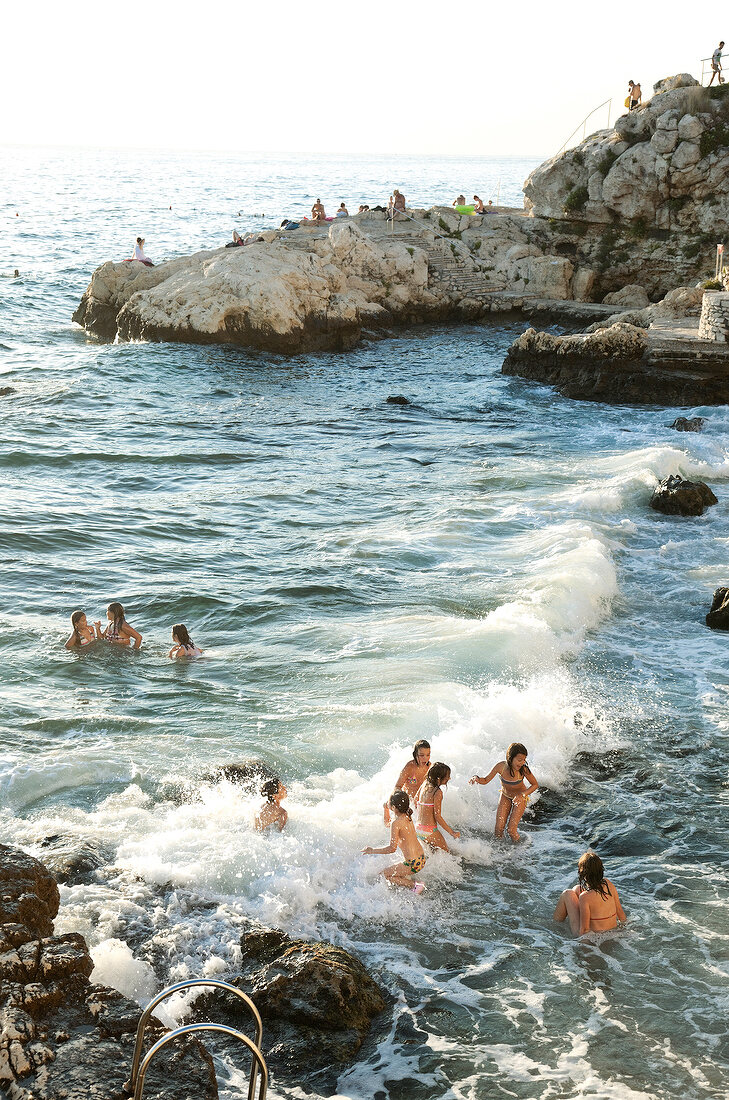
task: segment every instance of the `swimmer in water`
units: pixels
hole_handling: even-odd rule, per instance
[[[261,795],[265,801],[255,816],[254,823],[256,831],[263,832],[270,826],[275,824],[281,832],[286,825],[288,818],[287,811],[281,806],[281,802],[287,797],[287,790],[281,781],[276,777],[263,784],[260,790]]]
[[[562,893],[554,912],[554,919],[560,923],[568,919],[573,936],[581,936],[591,932],[601,932],[614,929],[627,919],[619,899],[617,890],[612,882],[605,877],[603,864],[599,856],[591,849],[580,857],[578,864],[578,884]]]
[[[424,883],[414,882],[414,875],[421,871],[425,864],[427,858],[419,841],[412,819],[412,811],[408,795],[403,790],[396,790],[390,797],[388,805],[394,816],[391,826],[390,845],[385,848],[364,847],[361,852],[366,855],[382,855],[394,853],[399,847],[403,856],[403,861],[384,868],[380,873],[393,885],[409,889],[416,893],[422,893],[425,888]]]
[[[198,657],[202,656],[203,652],[200,648],[195,645],[190,637],[186,626],[182,624],[178,624],[172,627],[172,638],[174,644],[168,655],[169,658],[185,658]]]
[[[100,621],[95,623],[98,637],[112,644],[123,646],[130,646],[134,642],[133,649],[139,649],[143,638],[126,620],[123,606],[118,602],[111,602],[107,609],[107,617],[109,624],[102,632]]]
[[[431,747],[428,741],[421,739],[414,744],[412,755],[412,760],[407,762],[403,768],[395,785],[395,790],[402,790],[406,792],[414,805],[417,793],[427,774],[430,764]],[[384,822],[386,826],[390,825],[389,803],[387,801],[384,805]]]
[[[65,644],[65,649],[70,650],[76,648],[84,648],[96,641],[99,635],[97,631],[88,624],[85,613],[79,610],[72,612],[71,618],[72,630],[71,635]]]
[[[527,807],[529,797],[540,786],[527,765],[527,749],[522,743],[513,743],[507,748],[506,758],[495,765],[486,777],[474,775],[469,782],[473,784],[488,784],[497,774],[501,782],[501,792],[496,814],[495,837],[502,838],[506,827],[511,840],[516,843],[521,840],[518,830],[518,825]]]
[[[416,825],[416,831],[419,840],[427,842],[431,847],[449,851],[446,841],[439,830],[443,829],[455,838],[460,837],[460,832],[455,831],[446,823],[441,814],[443,792],[441,788],[446,786],[451,776],[451,769],[442,762],[437,762],[429,768],[427,775],[416,796],[418,819]]]

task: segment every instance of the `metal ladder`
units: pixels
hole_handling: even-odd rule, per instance
[[[215,1031],[238,1039],[252,1055],[248,1094],[248,1100],[254,1100],[259,1069],[261,1074],[258,1100],[265,1100],[268,1086],[268,1068],[261,1052],[262,1032],[262,1023],[260,1015],[253,1001],[237,987],[222,981],[210,979],[191,979],[170,986],[154,997],[142,1012],[137,1029],[130,1077],[123,1087],[123,1092],[134,1100],[142,1100],[146,1074],[153,1058],[162,1048],[180,1036],[203,1031]],[[248,1008],[255,1023],[255,1041],[235,1029],[219,1023],[205,1022],[183,1025],[167,1033],[156,1042],[142,1059],[142,1051],[145,1031],[152,1013],[159,1004],[173,994],[189,988],[202,986],[222,989],[238,997]]]

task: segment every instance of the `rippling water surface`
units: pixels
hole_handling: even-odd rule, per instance
[[[499,373],[506,348],[523,324],[415,329],[346,354],[284,359],[223,347],[96,344],[69,317],[97,263],[128,254],[138,232],[155,260],[227,240],[231,229],[273,224],[321,196],[329,206],[382,200],[394,184],[425,205],[463,189],[514,203],[532,161],[250,158],[6,149],[8,187],[0,200],[0,414],[2,418],[1,813],[4,837],[39,854],[50,834],[93,839],[105,848],[111,870],[95,885],[64,887],[57,929],[83,931],[93,948],[97,977],[144,1001],[164,981],[237,971],[239,929],[249,917],[356,950],[395,1003],[336,1086],[341,1095],[356,1098],[707,1098],[723,1095],[727,1061],[727,642],[702,624],[712,589],[726,580],[729,416],[711,407],[703,435],[679,435],[666,428],[676,411],[580,404]],[[424,736],[454,771],[443,812],[463,837],[428,863],[424,898],[389,891],[374,874],[387,860],[358,856],[361,846],[386,843],[380,808],[415,739]],[[554,902],[588,844],[601,852],[631,920],[627,932],[578,944],[550,920]],[[524,741],[543,790],[524,820],[527,843],[517,850],[492,840],[497,789],[468,787],[468,776],[489,769],[512,739]],[[263,838],[250,831],[252,805],[236,788],[199,780],[210,764],[262,757],[281,771],[289,788],[290,825],[283,835]],[[96,619],[115,598],[145,638],[141,652],[65,652],[69,613],[79,606]],[[721,503],[700,519],[661,518],[647,507],[654,480],[677,470],[710,481]],[[170,626],[183,620],[207,655],[201,662],[168,662]],[[223,1096],[245,1095],[238,1070],[229,1066]],[[274,1096],[301,1095],[274,1083]],[[401,392],[411,406],[386,404]]]

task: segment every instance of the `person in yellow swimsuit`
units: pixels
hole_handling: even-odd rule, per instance
[[[415,881],[414,877],[425,865],[426,857],[422,846],[418,839],[412,819],[412,811],[408,795],[403,790],[396,790],[390,797],[388,805],[394,816],[391,826],[390,844],[385,848],[374,848],[370,846],[361,849],[364,855],[381,855],[394,853],[399,846],[404,858],[402,862],[384,868],[380,873],[393,885],[407,888],[418,894],[423,892],[425,885]]]

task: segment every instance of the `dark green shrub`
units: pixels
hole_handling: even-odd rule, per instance
[[[701,240],[693,240],[684,245],[683,250],[684,256],[688,259],[695,259],[701,251],[703,246]]]
[[[618,154],[611,150],[609,150],[601,159],[598,163],[597,167],[599,172],[604,176],[606,176],[615,162],[618,158]]]
[[[584,166],[584,154],[580,149],[574,152],[572,159],[574,163],[579,166]]]
[[[635,219],[629,226],[627,232],[631,239],[638,240],[642,240],[647,236],[649,229],[646,219],[643,216]]]
[[[584,186],[580,186],[572,189],[568,194],[564,203],[564,210],[570,212],[581,211],[584,207],[589,197],[588,189]]]
[[[700,141],[700,154],[702,158],[719,149],[729,146],[729,127],[719,123],[707,129],[701,134]]]
[[[724,290],[723,285],[720,280],[716,279],[710,279],[701,283],[701,287],[705,290]]]

